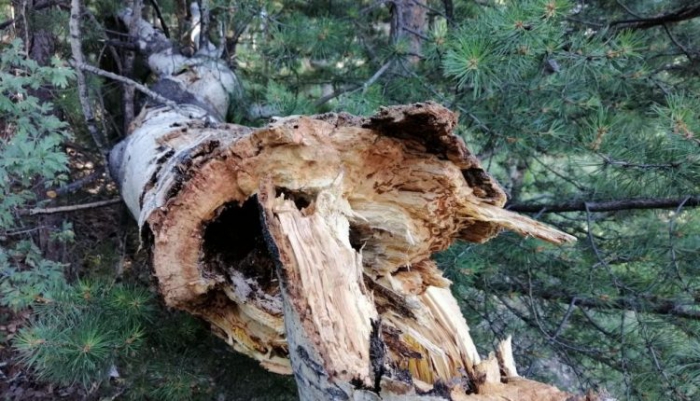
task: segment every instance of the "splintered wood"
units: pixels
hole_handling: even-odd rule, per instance
[[[574,240],[571,235],[502,209],[506,196],[454,133],[456,115],[434,102],[384,108],[370,119],[338,114],[281,118],[258,130],[226,124],[203,124],[196,118],[175,117],[176,110],[158,109],[146,112],[124,148],[121,183],[128,206],[143,228],[145,240],[152,244],[153,264],[165,302],[210,321],[214,332],[239,351],[257,359],[264,367],[279,373],[294,373],[302,399],[353,399],[574,400],[571,394],[518,377],[509,338],[499,345],[497,355],[481,360],[449,284],[430,257],[434,252],[446,249],[456,239],[482,243],[505,229],[558,244]],[[157,132],[154,120],[169,121]]]

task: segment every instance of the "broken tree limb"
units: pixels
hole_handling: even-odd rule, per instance
[[[188,59],[182,65],[198,65],[196,80],[184,80],[167,68],[155,69],[161,80],[176,80],[181,90],[177,109],[161,104],[144,108],[131,126],[131,133],[110,155],[111,171],[133,216],[138,220],[144,243],[150,248],[155,276],[166,303],[210,321],[213,331],[235,349],[251,357],[273,372],[294,374],[302,400],[504,400],[584,400],[550,386],[518,377],[509,341],[500,345],[498,355],[482,359],[469,334],[469,327],[449,289],[449,284],[430,257],[456,240],[483,242],[506,229],[559,244],[575,239],[569,235],[502,208],[506,200],[503,190],[483,169],[455,132],[456,114],[433,102],[383,108],[374,117],[364,118],[343,113],[279,118],[259,129],[219,122],[230,98],[199,91],[201,82],[209,82],[214,94],[234,88],[235,76],[217,63]],[[147,42],[143,49],[158,48],[167,54],[149,55],[149,61],[174,60],[171,48]],[[217,88],[216,74],[230,78]]]
[[[152,238],[153,264],[166,303],[211,321],[216,333],[239,351],[255,358],[271,371],[309,376],[315,368],[323,369],[322,384],[297,378],[304,400],[322,396],[317,387],[339,394],[362,390],[387,395],[418,395],[443,387],[448,394],[465,394],[479,390],[478,367],[482,363],[447,281],[429,258],[432,253],[444,249],[458,238],[481,243],[506,228],[561,244],[572,237],[529,219],[500,209],[506,199],[497,184],[486,174],[454,133],[455,117],[448,109],[429,103],[383,109],[377,116],[365,119],[344,114],[282,118],[261,129],[202,121],[195,115],[183,116],[166,107],[147,112],[123,146],[119,179],[125,201],[147,236]]]

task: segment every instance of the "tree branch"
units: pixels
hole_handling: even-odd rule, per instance
[[[19,214],[33,216],[31,215],[50,214],[61,213],[77,211],[96,208],[108,206],[120,203],[123,201],[118,198],[113,199],[82,204],[65,206],[49,208],[36,208],[30,209],[20,210]]]
[[[595,202],[573,201],[551,204],[539,204],[517,203],[506,205],[506,209],[517,212],[526,213],[547,213],[570,212],[586,211],[586,202],[591,212],[600,212],[630,210],[643,209],[674,209],[682,204],[686,207],[696,207],[700,206],[700,195],[689,195],[681,198],[647,198],[625,199],[609,201]]]
[[[540,285],[534,285],[530,289],[526,284],[519,285],[515,282],[503,283],[489,282],[485,288],[479,288],[483,291],[493,291],[510,294],[519,293],[523,296],[527,296],[531,293],[534,298],[581,307],[596,309],[609,309],[630,310],[643,313],[651,313],[663,315],[669,315],[689,319],[700,320],[700,310],[688,308],[695,305],[695,300],[689,300],[685,303],[677,300],[661,298],[653,296],[627,296],[600,298],[567,294],[559,291],[548,289]]]
[[[180,107],[174,102],[153,91],[144,85],[126,77],[103,70],[88,64],[81,63],[75,66],[77,70],[82,70],[120,82],[133,87],[144,94],[161,103],[174,109],[178,109]]]
[[[673,34],[668,26],[668,24],[663,24],[663,27],[667,35],[674,44],[685,54],[688,59],[692,61],[694,58],[692,53],[682,44],[681,44]]]
[[[356,87],[345,88],[337,90],[332,93],[321,98],[315,103],[315,106],[318,107],[339,96],[346,93],[351,93],[360,90],[360,89],[365,90],[380,78],[392,64],[393,60],[390,60],[383,65],[375,74],[362,84],[355,86]]]
[[[455,27],[454,14],[454,5],[453,0],[442,0],[444,11],[445,18],[447,22],[448,28],[452,29]]]
[[[134,94],[135,87],[131,85],[125,84],[123,88],[122,103],[123,101],[123,129],[125,134],[127,133],[130,125],[135,116],[134,107]],[[128,25],[129,41],[136,42],[139,35],[139,24],[142,7],[142,0],[132,0],[131,20]],[[122,73],[127,77],[132,77],[135,58],[135,51],[130,50],[125,52],[124,56]]]
[[[164,35],[168,38],[170,38],[170,32],[160,7],[157,1],[158,0],[149,0],[149,1],[154,9],[157,16],[160,22]]]
[[[612,21],[609,25],[611,27],[641,29],[646,29],[662,25],[684,21],[700,17],[700,4],[695,4],[691,5],[687,5],[675,11],[654,17],[644,18],[638,18],[623,20]]]
[[[87,185],[93,182],[99,178],[104,174],[104,169],[100,168],[88,175],[73,182],[69,184],[64,185],[56,189],[55,191],[58,196],[64,195],[75,192]]]
[[[96,120],[92,111],[87,86],[83,72],[78,68],[76,68],[76,74],[78,89],[79,99],[87,128],[97,147],[103,157],[109,152],[106,141],[102,134],[98,130],[96,124]],[[84,64],[84,57],[82,52],[81,43],[80,21],[81,17],[81,5],[80,0],[72,0],[69,26],[70,36],[70,42],[73,59],[75,60],[76,65],[80,65]]]
[[[209,45],[209,36],[210,14],[210,10],[208,0],[198,0],[197,2],[199,6],[200,18],[199,22],[200,28],[199,43],[197,44],[199,49],[207,49]]]

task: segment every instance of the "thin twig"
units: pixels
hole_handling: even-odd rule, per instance
[[[412,29],[405,26],[400,27],[405,31],[412,34],[421,39],[427,41],[434,41],[429,37],[427,36],[422,33]]]
[[[684,279],[679,266],[676,253],[674,237],[674,227],[677,216],[681,213],[682,209],[687,202],[688,198],[687,198],[682,202],[681,202],[673,215],[669,220],[669,241],[671,258],[674,269],[677,276],[685,291],[688,292],[690,291],[689,285],[687,283]]]
[[[572,313],[576,306],[577,297],[572,297],[572,299],[562,320],[559,325],[557,329],[550,340],[550,342],[555,339],[559,337],[559,336],[562,332]]]
[[[36,208],[25,210],[20,210],[20,215],[30,215],[28,216],[37,215],[50,214],[71,212],[90,209],[98,208],[117,204],[123,201],[119,198],[115,198],[115,199],[93,202],[82,204],[65,206],[49,208]]]
[[[315,103],[315,106],[318,107],[339,96],[346,93],[352,93],[361,90],[365,91],[375,82],[383,75],[393,62],[393,60],[390,60],[383,65],[375,74],[362,84],[358,85],[354,87],[337,90],[332,93],[321,98]]]
[[[588,312],[585,307],[580,307],[579,310],[584,317],[589,321],[594,328],[603,334],[608,337],[614,337],[614,333],[611,332],[600,325]]]
[[[688,59],[688,60],[692,61],[694,58],[692,53],[682,44],[681,44],[673,34],[668,26],[668,24],[663,24],[663,27],[667,35],[674,44],[685,54]]]
[[[616,3],[621,7],[629,14],[636,18],[640,19],[644,18],[642,15],[635,12],[621,1],[620,0],[616,0]]]
[[[427,0],[426,2],[422,2],[417,0],[408,0],[411,2],[415,5],[421,8],[423,8],[437,15],[447,18],[446,14],[439,10],[428,5],[427,4]]]
[[[681,166],[681,162],[661,163],[654,163],[650,164],[636,163],[625,161],[614,160],[608,156],[603,154],[598,154],[603,160],[605,164],[613,165],[625,168],[638,168],[642,169],[657,168],[666,169],[673,168],[677,168]]]

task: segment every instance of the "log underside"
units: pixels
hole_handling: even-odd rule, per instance
[[[145,110],[125,146],[120,179],[126,201],[152,247],[153,265],[166,304],[192,313],[210,322],[215,333],[238,351],[250,356],[275,373],[295,374],[303,399],[388,399],[541,400],[596,399],[592,396],[575,398],[552,387],[518,377],[508,339],[500,343],[497,355],[481,360],[449,285],[429,256],[448,247],[456,239],[482,243],[506,229],[555,243],[571,241],[572,237],[529,219],[504,210],[505,194],[453,132],[457,118],[449,110],[432,103],[384,108],[375,117],[363,118],[342,114],[280,118],[262,129],[203,122],[195,110],[189,114],[166,108]],[[152,134],[166,120],[166,131]]]

